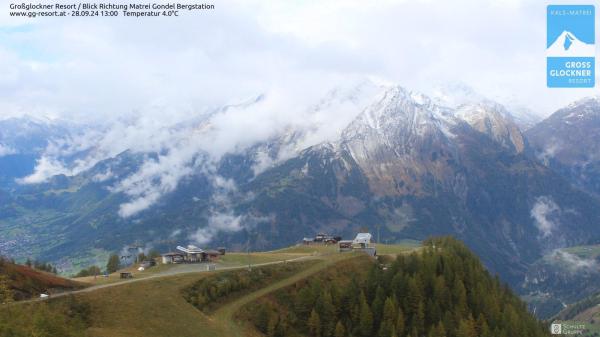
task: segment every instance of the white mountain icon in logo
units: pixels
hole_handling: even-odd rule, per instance
[[[550,57],[577,57],[581,56],[586,57],[591,57],[595,56],[595,44],[588,44],[579,40],[574,34],[570,32],[565,30],[560,35],[547,49],[546,54]]]

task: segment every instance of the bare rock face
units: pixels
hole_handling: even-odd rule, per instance
[[[451,140],[454,136],[451,130],[458,122],[452,115],[452,110],[435,105],[425,96],[409,92],[399,87],[394,87],[387,91],[381,100],[369,107],[353,122],[345,130],[340,141],[340,147],[348,152],[360,167],[368,179],[373,193],[380,195],[396,195],[423,194],[424,190],[424,179],[432,179],[442,184],[454,176],[455,172],[446,162],[454,157],[454,145]]]

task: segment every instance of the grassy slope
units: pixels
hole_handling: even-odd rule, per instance
[[[572,247],[564,248],[562,250],[572,254],[574,254],[581,258],[595,258],[599,256],[600,254],[600,245],[589,245],[585,246],[576,246]]]
[[[191,272],[203,271],[207,265],[199,264],[168,264],[166,265],[160,264],[142,271],[137,271],[138,265],[128,267],[111,274],[107,278],[101,275],[96,277],[92,276],[74,278],[76,281],[92,285],[100,285],[121,282],[120,276],[120,272],[131,272],[136,279],[145,278],[163,273],[176,272],[183,269],[189,270]],[[306,255],[306,254],[270,253],[251,253],[249,258],[246,253],[229,253],[219,259],[218,265],[224,267],[231,267],[247,265],[250,258],[250,264],[256,264],[273,262],[291,259]]]
[[[155,279],[145,282],[138,282],[115,287],[107,288],[81,295],[83,300],[89,301],[92,305],[93,318],[92,326],[89,330],[89,336],[108,336],[106,337],[135,336],[218,336],[218,331],[214,329],[209,319],[185,300],[180,293],[181,288],[209,274],[205,273]]]
[[[192,273],[154,278],[78,294],[75,296],[92,305],[92,322],[87,336],[96,337],[112,337],[129,336],[158,337],[171,336],[184,337],[253,336],[253,330],[245,326],[239,327],[233,317],[240,307],[273,291],[292,284],[340,261],[357,255],[352,253],[338,254],[335,246],[307,247],[298,246],[273,252],[251,254],[252,263],[260,263],[287,260],[301,256],[313,255],[319,262],[304,270],[288,278],[276,282],[262,289],[242,296],[224,305],[210,315],[204,314],[185,301],[180,292],[182,288],[214,272]],[[245,264],[248,260],[246,254],[227,254],[223,262],[224,266]],[[402,253],[412,250],[413,246],[390,246],[385,249],[391,253]]]
[[[595,333],[600,334],[600,294],[596,294],[585,299],[584,300],[569,306],[562,311],[551,320],[556,321],[568,322],[577,324],[584,323],[588,331],[581,336],[593,336]]]
[[[78,295],[83,300],[92,304],[93,319],[92,326],[89,330],[89,336],[99,337],[110,336],[138,336],[151,337],[176,336],[180,337],[193,336],[197,337],[232,336],[242,336],[240,328],[233,321],[233,314],[243,305],[265,294],[293,283],[316,272],[341,259],[351,257],[352,253],[322,259],[309,268],[284,280],[276,282],[265,288],[241,297],[219,308],[214,314],[207,316],[185,301],[179,290],[184,287],[213,273],[189,274],[155,279],[102,289],[92,292]]]
[[[52,293],[82,288],[85,286],[83,283],[77,282],[54,275],[54,274],[41,271],[22,265],[13,264],[7,261],[0,262],[0,274],[9,276],[10,281],[10,285],[18,298],[16,299],[22,299],[32,297],[36,297],[41,293]]]

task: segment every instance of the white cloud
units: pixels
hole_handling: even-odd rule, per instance
[[[233,209],[231,200],[237,193],[237,187],[233,180],[224,178],[215,174],[210,176],[212,185],[214,192],[211,198],[211,207],[207,225],[199,228],[195,232],[191,234],[190,239],[199,244],[204,244],[209,242],[220,232],[235,232],[243,229],[248,217],[247,215],[236,215]]]
[[[138,171],[116,183],[112,191],[125,193],[131,200],[120,207],[120,216],[131,217],[155,203],[165,194],[172,192],[183,178],[199,171],[212,174],[211,166],[225,153],[239,151],[294,127],[305,131],[304,137],[272,158],[263,154],[253,169],[257,173],[290,156],[299,149],[335,137],[364,106],[364,97],[372,98],[370,88],[354,97],[345,94],[321,105],[316,104],[330,88],[348,85],[367,78],[396,83],[425,92],[440,82],[465,81],[487,97],[508,97],[546,115],[580,96],[594,94],[593,90],[549,90],[545,80],[545,4],[535,0],[492,1],[380,1],[338,0],[298,2],[229,0],[220,2],[215,10],[171,18],[132,20],[128,18],[45,18],[18,20],[7,16],[8,10],[0,12],[0,117],[28,114],[55,117],[87,123],[95,127],[50,143],[33,174],[23,179],[24,184],[42,182],[56,174],[73,175],[87,170],[100,161],[128,150],[137,153],[157,153],[159,157],[148,157]],[[549,235],[556,224],[552,221],[553,203],[539,198],[531,214],[544,236]],[[225,210],[216,210],[213,223],[218,228],[221,220],[234,225],[245,218]],[[257,102],[240,99],[261,95],[265,97]],[[77,155],[73,162],[66,163],[62,157]]]
[[[30,175],[26,177],[18,179],[17,180],[18,183],[27,184],[35,184],[47,181],[50,177],[61,174],[69,174],[70,171],[59,160],[47,156],[43,156],[37,160],[36,166],[34,172]]]
[[[594,259],[590,258],[583,258],[576,255],[568,252],[561,249],[557,249],[552,251],[549,255],[547,260],[554,264],[559,264],[565,267],[567,271],[572,273],[582,271],[593,272],[597,272],[599,268],[598,263]]]
[[[12,147],[1,144],[0,145],[0,157],[1,157],[18,153],[17,152],[16,149],[12,148]]]
[[[221,105],[233,98],[250,96],[277,88],[299,96],[321,91],[352,76],[377,76],[424,92],[435,81],[464,80],[489,97],[517,95],[517,99],[546,114],[576,98],[593,93],[593,90],[549,90],[545,84],[545,5],[536,0],[507,1],[379,1],[375,2],[330,0],[304,2],[246,1],[221,1],[215,10],[182,16],[175,19],[138,19],[134,25],[129,18],[45,18],[16,20],[8,17],[8,11],[0,12],[0,89],[0,111],[7,115],[30,113],[99,121],[140,111],[162,121],[176,119],[206,106]],[[169,114],[152,114],[154,107],[169,107]]]
[[[108,169],[108,170],[102,173],[97,173],[99,174],[94,175],[93,180],[96,182],[103,182],[114,177],[114,174],[111,169]]]
[[[560,141],[555,138],[550,138],[546,143],[542,152],[538,154],[537,153],[538,160],[539,159],[546,165],[548,165],[550,160],[555,156],[557,152],[561,150],[562,146],[560,142]]]
[[[544,238],[549,236],[553,234],[558,228],[560,224],[556,218],[561,211],[558,205],[553,201],[551,197],[541,196],[537,198],[536,197],[536,201],[532,208],[530,213],[532,218],[534,219],[534,223]]]
[[[144,162],[141,168],[134,174],[119,182],[113,190],[115,192],[123,192],[132,197],[132,200],[120,206],[119,215],[123,217],[128,217],[144,210],[159,200],[162,195],[174,191],[178,184],[181,178],[185,177],[193,172],[193,163],[189,162],[194,156],[186,156],[186,151],[173,151],[165,155],[159,155],[157,159],[150,159]]]
[[[175,230],[171,233],[169,237],[171,238],[175,238],[179,236],[182,232],[182,230],[181,229],[177,229]]]
[[[87,128],[79,133],[51,141],[33,174],[20,181],[24,183],[40,183],[57,174],[74,175],[87,170],[103,159],[111,158],[127,150],[136,153],[157,153],[157,156],[147,156],[140,168],[135,173],[118,181],[111,190],[127,194],[132,199],[120,207],[119,215],[129,217],[146,209],[156,202],[165,194],[174,191],[182,178],[198,172],[214,176],[214,167],[224,154],[243,151],[256,144],[277,137],[281,137],[282,146],[273,158],[263,152],[259,152],[254,170],[256,174],[274,164],[291,157],[300,150],[323,141],[335,139],[343,127],[359,113],[383,88],[368,82],[361,81],[337,87],[326,96],[305,102],[305,98],[292,97],[286,92],[277,90],[261,98],[235,104],[210,112],[204,112],[196,116],[187,116],[183,119],[172,119],[167,125],[147,116],[132,116],[126,120],[119,119],[98,129]],[[94,177],[95,181],[105,181],[115,175],[109,170]],[[61,158],[83,154],[67,165]]]
[[[243,216],[240,215],[236,216],[230,213],[218,213],[211,216],[206,227],[200,228],[189,237],[198,244],[205,244],[211,241],[218,232],[234,232],[242,229]]]

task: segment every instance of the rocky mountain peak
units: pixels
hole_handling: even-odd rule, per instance
[[[376,133],[388,136],[399,136],[407,141],[411,138],[427,135],[440,130],[447,136],[451,136],[449,126],[455,123],[450,109],[436,105],[429,97],[421,93],[409,91],[400,86],[392,86],[382,94],[378,100],[367,108],[342,132],[342,139],[351,139],[369,133]]]
[[[475,103],[465,104],[459,107],[456,112],[456,116],[467,123],[476,130],[487,135],[503,146],[520,153],[525,149],[525,140],[519,128],[504,107],[498,104],[490,102]]]

